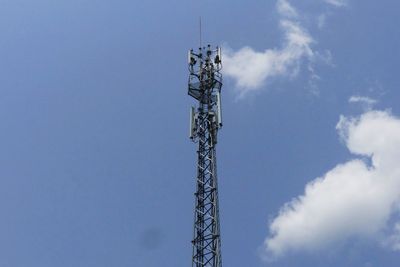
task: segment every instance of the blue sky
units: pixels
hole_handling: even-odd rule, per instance
[[[273,266],[288,267],[319,266],[386,267],[397,266],[400,259],[400,226],[399,222],[400,174],[396,161],[400,148],[399,69],[400,33],[398,29],[398,1],[314,0],[288,1],[139,1],[48,1],[0,0],[0,138],[1,142],[0,159],[0,266],[10,267],[81,266],[144,266],[190,266],[195,180],[195,145],[188,140],[189,108],[194,102],[187,94],[187,49],[198,47],[198,16],[203,16],[203,41],[224,47],[224,79],[223,96],[224,128],[220,131],[218,153],[223,264],[227,266]]]

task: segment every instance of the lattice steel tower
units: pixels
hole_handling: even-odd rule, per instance
[[[188,61],[190,72],[188,86],[188,94],[198,101],[197,107],[191,107],[190,122],[190,137],[193,141],[198,143],[198,149],[197,154],[198,158],[195,201],[194,224],[194,236],[192,242],[193,247],[192,262],[192,267],[222,267],[221,254],[221,244],[219,214],[216,152],[217,136],[218,130],[222,127],[221,106],[221,99],[220,95],[222,84],[222,76],[220,72],[222,67],[221,60],[221,52],[220,48],[212,49],[209,44],[207,48],[203,47],[196,54],[193,50],[189,50]]]

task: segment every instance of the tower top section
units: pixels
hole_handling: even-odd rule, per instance
[[[220,92],[222,85],[222,76],[220,72],[222,68],[221,53],[221,48],[217,47],[213,49],[210,44],[206,47],[200,47],[196,53],[192,48],[188,53],[188,63],[190,72],[188,86],[188,94],[197,100],[202,104],[211,104],[213,101],[213,95]]]

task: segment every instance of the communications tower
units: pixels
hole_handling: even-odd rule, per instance
[[[192,242],[193,249],[192,260],[192,267],[222,267],[221,254],[221,244],[219,214],[216,151],[217,137],[218,131],[222,126],[221,101],[220,95],[222,84],[222,76],[220,72],[222,67],[221,60],[221,49],[217,47],[214,49],[209,45],[199,49],[197,53],[190,49],[188,56],[188,61],[190,74],[188,84],[188,94],[198,101],[196,107],[191,107],[190,114],[190,137],[194,142],[198,143],[197,158],[197,170],[194,219],[194,234]]]

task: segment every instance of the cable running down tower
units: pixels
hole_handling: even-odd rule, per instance
[[[219,214],[216,151],[217,137],[218,131],[222,126],[221,99],[220,95],[222,84],[222,76],[220,72],[222,67],[221,60],[221,48],[212,49],[209,44],[207,47],[200,48],[196,54],[193,50],[189,51],[188,57],[189,71],[188,94],[197,100],[197,107],[191,107],[190,114],[190,139],[198,143],[197,160],[197,170],[194,219],[194,236],[192,242],[193,249],[192,260],[192,267],[222,267],[221,254],[221,244]]]

